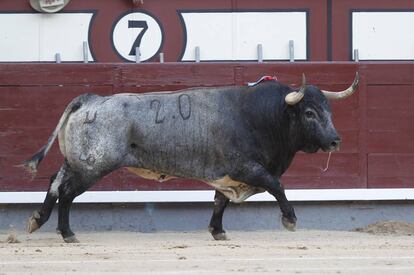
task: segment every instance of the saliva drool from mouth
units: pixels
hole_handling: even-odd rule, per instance
[[[322,172],[326,172],[328,170],[331,156],[332,152],[333,151],[330,151],[328,157],[327,161],[326,166],[323,170],[322,168]]]

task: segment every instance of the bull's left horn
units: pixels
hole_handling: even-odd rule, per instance
[[[327,99],[334,100],[343,99],[350,96],[351,95],[355,92],[357,87],[358,87],[359,81],[359,74],[360,73],[356,72],[355,78],[351,86],[346,89],[346,90],[338,92],[334,92],[323,90],[321,90]]]
[[[285,102],[289,105],[294,105],[296,104],[303,98],[306,87],[306,79],[305,74],[302,74],[302,84],[298,92],[292,92],[285,96]]]

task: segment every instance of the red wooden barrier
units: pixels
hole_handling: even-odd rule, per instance
[[[115,64],[0,64],[0,191],[46,191],[49,176],[59,168],[62,158],[56,144],[42,164],[37,177],[33,180],[19,168],[13,167],[30,156],[45,143],[64,109],[71,99],[80,94],[90,92],[105,95],[121,92],[142,92],[178,89],[197,86],[243,85],[264,75],[276,75],[282,82],[293,85],[299,84],[302,71],[306,74],[309,83],[316,85],[323,89],[337,90],[346,88],[353,79],[355,71],[360,70],[361,82],[357,95],[332,105],[335,123],[344,141],[341,151],[333,154],[329,169],[325,174],[321,171],[326,164],[327,153],[309,154],[299,154],[282,180],[288,188],[353,188],[376,187],[414,187],[414,129],[412,121],[414,117],[414,63],[365,63],[215,63]],[[178,179],[162,183],[144,180],[122,169],[108,176],[94,187],[95,190],[134,190],[209,189],[206,184]]]

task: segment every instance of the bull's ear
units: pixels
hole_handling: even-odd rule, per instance
[[[302,83],[301,87],[298,92],[292,92],[285,96],[285,102],[289,105],[294,105],[296,104],[304,97],[304,93],[306,89],[306,78],[304,72],[302,75]]]
[[[322,90],[321,91],[325,96],[327,99],[334,100],[343,99],[350,96],[351,95],[355,92],[358,86],[359,82],[359,75],[358,71],[357,71],[353,82],[350,87],[349,86],[346,90],[338,92],[334,92],[330,91]]]

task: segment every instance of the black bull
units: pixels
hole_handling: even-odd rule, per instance
[[[282,214],[282,223],[288,230],[294,230],[296,222],[294,210],[288,201],[279,179],[289,166],[296,152],[301,151],[312,153],[319,150],[330,151],[338,149],[340,140],[331,119],[331,111],[327,99],[337,99],[347,97],[355,91],[359,78],[357,74],[353,84],[346,90],[336,93],[319,90],[316,86],[306,85],[304,75],[301,88],[297,90],[276,81],[268,81],[249,87],[198,88],[171,92],[140,94],[118,94],[106,97],[90,94],[84,94],[74,99],[67,107],[46,145],[23,165],[35,175],[39,163],[44,158],[57,136],[59,136],[59,147],[65,159],[59,171],[51,177],[49,190],[41,209],[34,212],[29,220],[28,231],[32,232],[41,227],[48,219],[55,204],[59,198],[58,229],[66,242],[78,242],[69,225],[69,211],[74,198],[84,192],[105,175],[121,167],[130,167],[131,171],[145,178],[167,180],[171,177],[191,178],[205,182],[216,189],[214,210],[209,227],[211,233],[215,239],[226,239],[222,224],[223,212],[229,201],[239,202],[256,193],[266,191],[273,195],[279,203]]]

